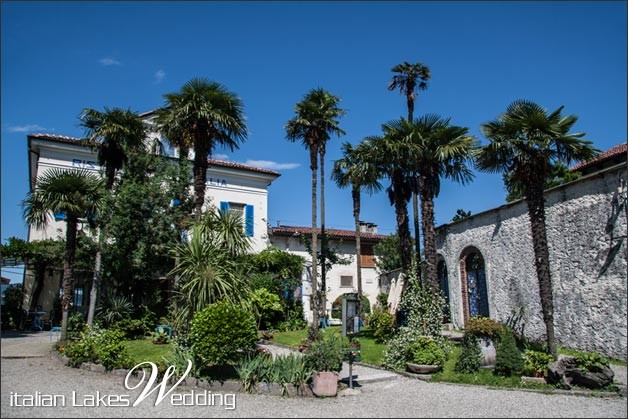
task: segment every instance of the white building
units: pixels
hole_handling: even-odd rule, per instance
[[[355,231],[348,230],[326,229],[329,239],[329,244],[332,249],[336,249],[340,257],[347,259],[348,264],[338,264],[326,273],[326,289],[327,295],[326,314],[330,316],[333,302],[341,295],[349,293],[357,293],[357,273],[356,240]],[[303,257],[307,262],[302,277],[302,299],[307,321],[312,321],[312,313],[310,307],[310,300],[312,292],[311,279],[311,254],[307,249],[304,239],[311,239],[311,227],[279,226],[270,229],[270,241],[272,245],[280,249]],[[372,307],[376,302],[377,296],[380,292],[379,281],[379,275],[376,270],[373,247],[387,236],[377,234],[376,225],[369,223],[361,223],[361,249],[362,283],[363,295],[367,297]],[[319,273],[318,280],[320,285],[320,265],[318,269]]]

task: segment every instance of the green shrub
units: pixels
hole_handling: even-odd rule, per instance
[[[577,367],[584,370],[591,372],[599,372],[605,368],[609,368],[609,363],[608,359],[598,354],[592,353],[582,353],[575,356]]]
[[[167,332],[163,327],[159,326],[155,332],[153,332],[152,337],[152,342],[155,344],[164,344],[168,342],[169,340],[169,336]]]
[[[427,337],[419,337],[410,347],[410,351],[412,354],[412,362],[416,364],[425,365],[443,365],[446,360],[446,356],[445,352],[441,347],[434,339]]]
[[[277,329],[281,331],[291,331],[302,330],[307,327],[307,323],[304,318],[303,306],[301,302],[296,302],[293,309],[288,312],[287,319],[277,325]]]
[[[172,354],[167,357],[162,357],[166,365],[175,367],[174,376],[177,379],[181,377],[188,367],[188,360],[192,362],[192,368],[189,374],[192,377],[200,377],[200,363],[197,357],[189,346],[186,346],[181,339],[174,338],[173,341],[173,349]]]
[[[240,306],[223,301],[209,305],[204,309],[196,313],[193,320],[190,335],[192,349],[196,355],[209,365],[233,365],[246,353],[254,349],[257,341],[257,333],[255,319],[251,312]]]
[[[494,340],[499,337],[502,330],[504,326],[496,321],[487,317],[471,317],[465,327],[465,331],[473,334],[480,338],[487,337]]]
[[[418,340],[419,336],[416,331],[414,331],[407,327],[401,327],[398,331],[388,342],[388,346],[383,353],[383,365],[387,368],[397,371],[405,371],[407,362],[412,358],[412,345]]]
[[[79,339],[71,342],[65,347],[64,353],[70,360],[70,366],[79,367],[82,362],[96,362],[101,364],[108,370],[130,366],[131,362],[124,344],[124,336],[122,332],[115,330],[104,330],[97,328],[87,328],[81,334]]]
[[[313,371],[321,372],[322,371],[339,371],[342,369],[342,365],[344,353],[344,349],[341,340],[333,335],[320,339],[319,339],[311,343],[309,348],[304,351],[304,355],[306,366]]]
[[[455,371],[461,373],[472,373],[477,372],[480,368],[482,356],[478,338],[473,334],[468,332],[464,334],[462,342],[460,356],[454,368]]]
[[[67,327],[67,333],[68,339],[72,339],[79,338],[81,334],[86,328],[87,324],[84,315],[80,312],[75,312],[70,314],[68,318]]]
[[[143,323],[144,329],[148,332],[152,331],[157,324],[157,317],[156,313],[152,311],[146,306],[142,304],[140,311],[140,321]],[[158,324],[163,324],[162,322]]]
[[[403,294],[399,309],[406,313],[407,319],[407,326],[421,335],[430,336],[437,338],[441,336],[443,313],[446,306],[446,300],[440,295],[434,295],[429,286],[425,284],[417,277],[415,267],[411,266],[407,279],[406,289]]]
[[[547,370],[548,364],[552,362],[553,360],[552,356],[545,352],[529,350],[525,350],[525,357],[524,374],[530,376],[541,376],[543,377],[547,376]]]
[[[97,314],[105,326],[109,326],[118,321],[131,317],[133,310],[133,306],[130,300],[124,296],[109,296],[97,310]]]
[[[265,288],[258,288],[251,293],[251,303],[253,311],[257,320],[257,328],[261,329],[263,325],[264,329],[268,328],[274,320],[280,316],[282,311],[282,307],[279,296],[270,292]]]
[[[498,375],[509,376],[520,373],[524,366],[523,358],[521,352],[517,347],[515,339],[510,329],[504,328],[501,333],[496,346],[496,364],[494,372]]]
[[[150,332],[150,329],[147,329],[143,320],[137,319],[126,318],[121,320],[117,321],[111,325],[111,330],[116,330],[122,333],[126,339],[138,339],[143,338],[146,334]]]
[[[379,308],[385,311],[387,310],[388,304],[387,302],[389,294],[388,293],[384,293],[382,292],[377,295],[376,299],[377,303],[376,303]]]
[[[269,368],[263,364],[272,362],[272,357],[267,354],[255,354],[257,355],[243,357],[235,366],[236,371],[242,384],[244,392],[251,393],[256,384],[262,380],[264,371]]]
[[[381,343],[385,342],[390,339],[393,335],[395,330],[394,325],[394,317],[386,311],[376,310],[368,316],[368,325],[373,331],[376,342]]]

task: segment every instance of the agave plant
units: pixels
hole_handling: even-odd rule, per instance
[[[127,297],[123,296],[109,296],[105,301],[98,309],[98,315],[106,326],[110,326],[117,321],[130,317],[133,311],[133,305]]]

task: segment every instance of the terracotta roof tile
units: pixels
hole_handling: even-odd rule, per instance
[[[311,227],[291,226],[270,227],[270,235],[287,236],[305,234],[311,234],[312,230]],[[355,231],[351,230],[330,229],[326,229],[326,233],[330,235],[333,238],[343,238],[355,240]],[[366,240],[378,241],[386,238],[386,235],[367,233],[360,233],[360,238]],[[317,233],[320,233],[320,229],[317,229]]]
[[[591,159],[579,163],[570,168],[570,171],[576,171],[584,169],[594,165],[621,155],[622,154],[628,154],[628,143],[623,143],[612,148],[602,153]]]

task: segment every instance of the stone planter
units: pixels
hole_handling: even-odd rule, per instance
[[[481,356],[480,368],[485,369],[494,369],[496,365],[496,349],[493,342],[490,338],[485,337],[480,339],[479,344],[480,346],[482,357]]]
[[[406,363],[406,366],[409,371],[418,374],[431,374],[439,371],[442,369],[442,365],[424,365],[420,364]]]
[[[320,372],[314,372],[312,375],[312,390],[313,394],[319,397],[332,397],[336,396],[337,392],[339,374],[337,372],[329,371],[324,371]]]

